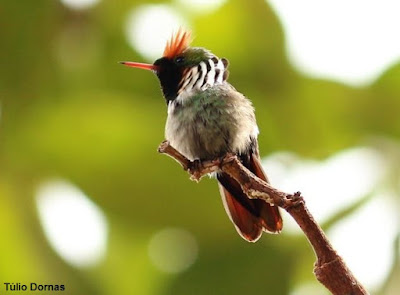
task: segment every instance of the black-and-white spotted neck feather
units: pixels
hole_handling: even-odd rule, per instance
[[[215,56],[205,61],[202,61],[197,65],[190,68],[185,71],[180,82],[178,86],[178,93],[177,99],[181,101],[199,91],[203,91],[210,87],[217,84],[221,84],[227,80],[229,73],[227,69],[228,65],[228,61],[224,58],[219,59]]]

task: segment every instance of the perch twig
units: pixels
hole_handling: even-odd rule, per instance
[[[324,285],[333,295],[368,295],[367,291],[357,280],[345,264],[343,260],[332,247],[326,236],[306,207],[304,200],[300,193],[288,194],[279,190],[257,177],[245,167],[241,163],[236,156],[232,154],[228,154],[221,158],[209,161],[190,161],[178,151],[173,148],[166,140],[159,147],[158,151],[168,155],[181,164],[184,169],[189,172],[192,180],[198,181],[205,175],[212,172],[221,171],[227,173],[237,181],[249,198],[253,198],[262,199],[276,206],[278,206],[286,210],[298,224],[308,239],[315,253],[317,260],[314,266],[314,273],[318,281]]]

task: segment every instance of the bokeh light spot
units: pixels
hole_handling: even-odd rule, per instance
[[[86,9],[91,7],[98,3],[101,0],[61,0],[62,3],[66,6],[72,9],[80,10],[82,9]]]
[[[400,2],[396,0],[365,1],[359,0],[348,1],[344,0],[329,0],[325,1],[313,0],[294,1],[288,0],[267,0],[275,11],[281,22],[285,33],[286,47],[291,63],[301,72],[313,77],[330,79],[351,85],[358,86],[368,85],[377,79],[383,72],[400,58],[400,41],[398,37]]]
[[[337,213],[342,211],[361,199],[369,195],[371,199],[346,217],[335,223],[327,233],[335,248],[344,259],[356,276],[367,288],[377,290],[386,278],[390,270],[393,259],[393,244],[399,229],[399,220],[396,214],[396,206],[392,204],[395,197],[383,194],[379,191],[380,185],[387,176],[389,166],[382,154],[376,150],[365,147],[359,147],[341,151],[322,162],[303,159],[291,153],[277,153],[266,158],[263,163],[273,185],[287,192],[301,191],[311,212],[319,223],[325,221]],[[298,225],[293,222],[291,218],[285,218],[286,232],[293,233],[301,233]],[[299,287],[293,294],[311,294]],[[308,286],[304,286],[306,291]]]
[[[362,147],[344,150],[336,154],[324,161],[320,162],[307,159],[301,159],[294,155],[289,153],[279,153],[271,155],[263,161],[264,166],[272,183],[283,190],[288,192],[301,191],[306,198],[308,207],[318,221],[322,222],[331,217],[336,213],[346,208],[372,192],[383,178],[386,170],[386,162],[380,153],[373,149]],[[294,223],[288,220],[287,229],[299,232],[298,226],[291,227]]]
[[[334,247],[346,262],[349,267],[362,284],[368,289],[377,291],[385,281],[393,263],[394,259],[394,252],[393,245],[399,230],[399,220],[396,210],[396,206],[392,203],[396,196],[381,194],[369,202],[354,214],[342,220],[336,224],[327,232]]]
[[[173,228],[167,228],[156,233],[152,238],[149,245],[149,256],[154,265],[161,271],[169,273],[179,273],[188,269],[195,261],[197,257],[198,251],[197,243],[192,234],[185,230]]]
[[[176,0],[176,2],[186,8],[192,12],[197,14],[201,14],[210,13],[220,8],[227,0]]]
[[[37,208],[40,221],[46,237],[52,247],[64,260],[72,265],[80,267],[89,266],[99,262],[106,252],[106,248],[108,229],[106,218],[98,206],[97,206],[86,196],[78,189],[69,183],[61,180],[56,180],[43,183],[37,190],[36,196]]]
[[[175,32],[181,27],[187,27],[186,22],[182,16],[178,12],[168,5],[144,5],[133,10],[128,14],[128,18],[126,24],[126,36],[128,41],[132,48],[141,54],[146,59],[152,62],[161,56],[166,43],[174,32]]]
[[[304,283],[297,286],[290,293],[290,295],[330,295],[331,293],[322,285],[315,282],[311,283],[311,282],[307,283]]]

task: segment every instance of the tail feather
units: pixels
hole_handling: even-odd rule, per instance
[[[249,199],[242,190],[238,182],[225,173],[221,173],[216,177],[218,178],[221,195],[224,205],[226,211],[231,220],[234,224],[239,234],[248,241],[253,242],[257,241],[260,237],[263,231],[274,233],[279,233],[282,228],[282,220],[278,208],[262,200],[256,199]],[[258,177],[268,182],[268,180],[262,168],[261,164],[257,155],[251,154],[247,162],[242,163]]]
[[[279,208],[268,203],[262,200],[253,200],[258,201],[263,205],[260,205],[260,215],[263,223],[264,231],[272,233],[278,233],[282,230],[283,224],[282,218],[279,211]],[[263,169],[258,156],[254,154],[251,154],[249,169],[258,177],[265,181],[269,184],[269,181]]]
[[[245,240],[253,242],[257,241],[260,238],[262,231],[258,218],[253,215],[239,202],[225,189],[221,183],[219,183],[219,186],[224,206],[227,213],[231,220],[234,224],[238,232]]]

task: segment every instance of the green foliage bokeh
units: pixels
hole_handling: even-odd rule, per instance
[[[297,281],[312,279],[313,254],[304,238],[265,235],[258,244],[248,244],[240,240],[223,209],[215,181],[204,178],[200,184],[193,183],[173,160],[157,154],[156,148],[163,138],[166,109],[156,78],[147,72],[128,70],[117,64],[119,60],[144,60],[127,43],[124,30],[127,11],[146,1],[102,1],[95,7],[79,12],[68,9],[58,1],[27,1],[3,0],[0,6],[0,100],[1,104],[0,133],[0,281],[65,283],[70,294],[287,294]],[[400,107],[400,65],[395,65],[372,85],[364,88],[354,88],[337,83],[304,77],[293,69],[285,56],[283,31],[275,15],[265,1],[232,1],[213,13],[190,19],[196,38],[193,45],[206,47],[230,60],[230,82],[253,101],[261,133],[259,140],[262,156],[281,150],[289,150],[307,157],[324,158],[337,151],[362,143],[371,136],[385,136],[398,139],[400,135],[399,111]],[[105,213],[109,222],[108,250],[104,261],[94,268],[80,269],[69,266],[48,246],[38,220],[34,197],[37,184],[54,177],[64,178],[81,188]],[[198,241],[200,250],[197,262],[186,272],[176,275],[164,274],[151,265],[147,253],[148,242],[153,234],[164,227],[180,227],[192,232]],[[58,59],[60,54],[67,57],[65,61]]]

